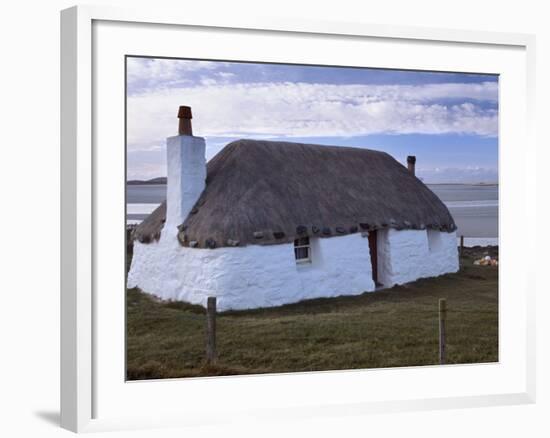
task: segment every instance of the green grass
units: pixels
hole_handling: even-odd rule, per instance
[[[447,329],[447,363],[473,363],[498,361],[498,268],[472,265],[474,258],[484,254],[484,249],[466,250],[459,273],[419,281],[387,290],[355,296],[310,300],[275,308],[225,312],[217,315],[217,335],[218,363],[214,366],[205,366],[205,313],[202,307],[176,302],[162,302],[136,289],[127,290],[127,376],[129,380],[215,375],[246,374],[427,365],[438,364],[438,299],[446,297],[448,310]]]

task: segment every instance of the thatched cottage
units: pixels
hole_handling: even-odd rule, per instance
[[[180,135],[167,138],[168,185],[167,199],[134,230],[134,252],[127,284],[163,298],[205,304],[208,296],[216,296],[219,310],[274,306],[310,298],[357,294],[459,270],[455,227],[451,214],[441,200],[414,175],[414,157],[408,157],[408,169],[384,152],[355,148],[254,140],[238,140],[227,145],[206,164],[204,138],[192,136],[190,108],[180,107]]]

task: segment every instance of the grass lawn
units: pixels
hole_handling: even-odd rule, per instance
[[[447,363],[473,363],[498,361],[498,268],[473,265],[473,260],[487,253],[487,248],[465,249],[460,272],[358,296],[310,300],[274,308],[219,313],[217,319],[217,338],[218,362],[216,366],[205,366],[205,312],[202,307],[176,302],[163,302],[136,289],[127,290],[127,376],[129,380],[197,376],[388,367],[438,364],[438,299],[446,297],[448,310],[447,329]],[[498,249],[490,248],[491,255],[497,255]]]

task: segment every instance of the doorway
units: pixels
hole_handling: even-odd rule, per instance
[[[379,285],[378,278],[378,260],[377,237],[377,230],[369,231],[368,238],[370,255],[372,271],[372,277],[376,287]]]

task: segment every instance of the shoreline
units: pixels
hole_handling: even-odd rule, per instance
[[[464,237],[464,246],[469,248],[479,246],[483,247],[492,246],[499,246],[499,237],[493,237],[489,238],[485,237]],[[457,236],[457,246],[460,246],[460,236]]]

